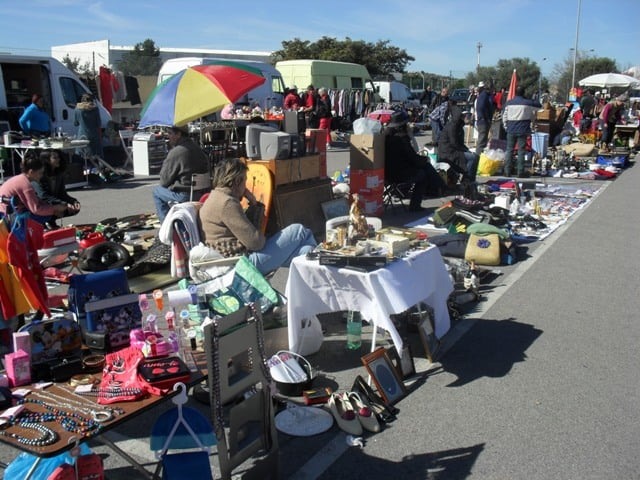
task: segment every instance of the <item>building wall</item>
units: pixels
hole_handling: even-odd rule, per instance
[[[133,50],[134,46],[117,46],[111,45],[109,39],[89,42],[77,43],[51,47],[51,56],[61,61],[68,55],[72,59],[79,59],[81,67],[88,63],[91,70],[97,72],[100,66],[105,65],[116,70],[123,54]],[[227,50],[160,47],[160,57],[162,62],[172,58],[195,56],[225,58],[231,58],[269,62],[271,51],[249,51]]]

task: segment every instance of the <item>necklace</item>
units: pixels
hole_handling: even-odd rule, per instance
[[[42,400],[46,401],[51,405],[61,407],[72,411],[76,410],[91,416],[93,420],[103,423],[111,420],[117,416],[124,413],[123,409],[116,407],[102,407],[98,410],[93,404],[86,403],[83,398],[73,392],[67,392],[83,400],[82,402],[49,392],[38,391],[33,393]]]
[[[57,433],[49,428],[39,423],[29,422],[18,422],[17,424],[20,428],[34,431],[40,434],[38,437],[28,437],[4,430],[0,430],[0,435],[13,438],[18,442],[24,445],[31,446],[36,446],[38,447],[50,445],[56,442],[59,438]]]
[[[40,405],[48,411],[43,413],[25,410],[21,414],[25,421],[30,422],[38,422],[57,421],[66,431],[77,433],[87,437],[93,436],[101,430],[102,426],[96,419],[89,419],[72,411],[68,413],[45,402],[45,401],[34,398],[23,398],[18,401],[18,405],[29,403]]]

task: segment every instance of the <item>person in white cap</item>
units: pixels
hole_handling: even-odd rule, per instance
[[[475,107],[475,116],[476,128],[478,132],[478,139],[476,145],[475,154],[480,155],[487,146],[489,131],[491,127],[494,109],[494,105],[491,96],[487,90],[486,90],[484,82],[480,81],[478,85],[478,94]]]
[[[301,100],[298,94],[298,90],[296,85],[291,85],[288,90],[288,92],[285,97],[283,105],[285,110],[299,110],[301,104]]]

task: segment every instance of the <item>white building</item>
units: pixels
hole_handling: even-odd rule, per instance
[[[98,41],[77,43],[51,47],[51,56],[61,61],[68,55],[73,60],[78,59],[81,67],[88,63],[92,71],[97,72],[100,66],[105,65],[116,70],[123,54],[133,50],[135,46],[117,46],[111,45],[109,40],[100,40]],[[158,47],[160,51],[161,63],[172,58],[200,56],[204,57],[231,58],[269,62],[271,51],[251,51],[181,48],[170,48]]]

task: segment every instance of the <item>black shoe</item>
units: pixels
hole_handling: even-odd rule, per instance
[[[517,174],[518,179],[519,178],[529,178],[530,176],[528,172],[521,172]]]

